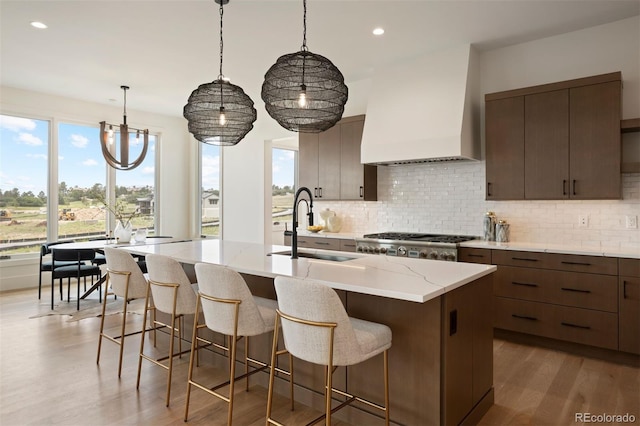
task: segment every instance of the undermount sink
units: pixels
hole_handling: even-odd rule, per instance
[[[340,262],[351,260],[356,258],[346,256],[326,254],[314,253],[298,251],[298,257],[302,257],[307,258],[314,259],[331,261]],[[277,252],[269,253],[268,256],[275,255],[291,256],[291,251],[281,251],[283,252]]]

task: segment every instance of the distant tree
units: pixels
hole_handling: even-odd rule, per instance
[[[17,205],[23,207],[41,207],[45,204],[40,199],[32,195],[24,195],[20,197],[17,201]]]
[[[47,198],[45,193],[43,192],[45,191],[40,191],[38,195],[38,198],[46,204],[46,202]]]

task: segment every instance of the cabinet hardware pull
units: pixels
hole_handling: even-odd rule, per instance
[[[489,182],[487,182],[487,197],[490,197],[491,195],[491,183]]]
[[[572,265],[587,266],[591,266],[591,264],[586,262],[579,262],[565,261],[560,262],[563,264]]]
[[[563,195],[567,195],[566,190],[566,185],[567,181],[565,180],[563,180]]]
[[[316,186],[314,189],[314,197],[318,198],[318,189]]]
[[[565,322],[561,322],[561,325],[569,327],[577,328],[581,329],[590,330],[591,328],[590,326],[586,326],[569,323]]]
[[[326,242],[317,242],[316,240],[315,244],[320,245],[330,245],[330,243]]]
[[[364,194],[364,190],[363,186],[360,186],[359,189],[359,194],[360,198],[363,198]]]
[[[561,290],[566,291],[575,292],[584,293],[588,294],[592,292],[590,290],[576,289],[570,288],[566,288],[562,287]]]
[[[534,287],[538,287],[538,285],[534,283],[530,283],[514,282],[512,280],[512,284],[521,286]]]
[[[513,314],[512,313],[512,317],[516,318],[521,319],[532,321],[537,321],[538,319],[534,317],[521,315]]]
[[[486,256],[479,254],[475,254],[471,253],[467,255],[470,257],[476,257],[483,258]]]
[[[449,336],[451,336],[457,333],[457,310],[452,310],[454,311],[450,311],[449,315],[450,325]]]
[[[322,198],[322,187],[317,188],[319,189],[319,198]]]
[[[512,257],[512,260],[524,261],[537,262],[538,260],[539,259],[524,258],[516,257]]]
[[[577,195],[576,192],[576,181],[575,178],[572,182],[572,191],[573,195]]]
[[[623,280],[623,299],[627,299],[627,281],[625,280]]]

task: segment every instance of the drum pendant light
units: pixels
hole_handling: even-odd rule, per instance
[[[188,129],[198,141],[212,145],[229,146],[236,145],[252,129],[257,117],[253,101],[240,87],[230,83],[223,75],[222,71],[223,57],[223,6],[230,0],[215,0],[220,6],[219,10],[220,16],[220,66],[218,78],[213,82],[200,85],[197,89],[192,92],[183,110],[183,115],[188,121]]]
[[[323,56],[310,52],[306,45],[306,0],[303,0],[304,13],[303,18],[303,43],[300,51],[281,56],[267,72],[262,86],[261,97],[265,103],[267,112],[283,127],[291,131],[309,133],[317,133],[331,128],[341,119],[348,96],[348,89],[344,82],[344,77],[337,67],[328,59]]]

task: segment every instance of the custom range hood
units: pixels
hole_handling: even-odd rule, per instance
[[[435,52],[416,59],[375,71],[368,101],[361,148],[361,162],[367,164],[393,165],[428,162],[464,160],[476,160],[480,158],[480,113],[479,76],[476,52],[469,44]]]

